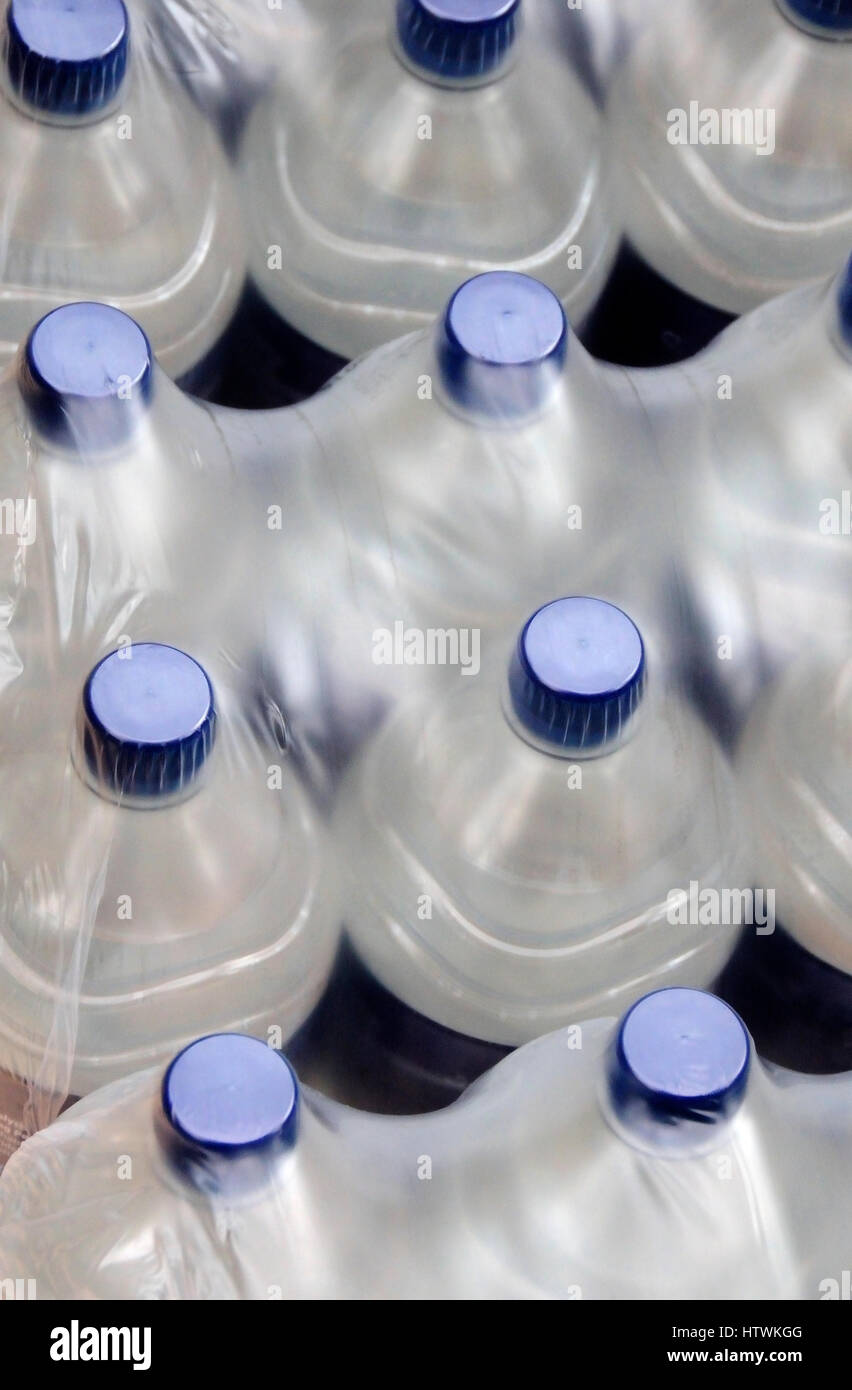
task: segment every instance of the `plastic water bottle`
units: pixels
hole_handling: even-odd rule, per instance
[[[34,714],[23,697],[6,709],[2,766],[0,944],[3,1008],[0,1014],[0,1136],[7,1155],[22,1133],[44,1124],[64,1100],[171,1055],[180,1043],[211,1027],[243,1027],[282,1043],[294,1035],[314,1008],[330,972],[338,935],[338,908],[322,833],[293,773],[258,740],[240,712],[239,697],[222,669],[213,685],[207,671],[187,653],[159,643],[143,642],[115,650],[97,663],[73,698],[66,679],[33,694]]]
[[[830,655],[848,650],[852,636],[852,494],[848,464],[852,439],[852,262],[833,280],[783,296],[744,317],[685,368],[636,375],[635,381],[657,436],[677,505],[683,542],[678,564],[684,598],[683,649],[697,698],[722,738],[733,743],[764,687],[805,651]]]
[[[852,1071],[852,884],[852,793],[848,775],[852,752],[852,670],[846,645],[834,661],[806,659],[790,670],[769,699],[755,708],[739,753],[739,769],[753,830],[753,880],[775,893],[775,933],[745,939],[723,977],[724,994],[741,1007],[762,1054],[773,1061],[805,1071]]]
[[[42,1299],[90,1297],[112,1299],[689,1299],[822,1298],[843,1275],[849,1239],[850,1078],[790,1078],[764,1071],[736,1014],[714,997],[678,987],[645,996],[621,1021],[599,1020],[541,1038],[507,1058],[455,1105],[439,1114],[394,1122],[349,1109],[300,1086],[285,1058],[253,1037],[205,1036],[180,1053],[167,1069],[138,1073],[83,1100],[11,1159],[0,1187],[0,1277]]]
[[[709,985],[732,951],[736,930],[721,911],[698,917],[696,902],[722,900],[721,889],[739,885],[739,834],[731,775],[695,716],[651,669],[639,631],[625,612],[601,599],[569,596],[536,611],[520,632],[509,667],[491,668],[438,698],[414,698],[375,736],[343,787],[335,823],[337,839],[349,865],[346,921],[355,955],[351,978],[334,1015],[343,1034],[354,1040],[339,1094],[369,1108],[411,1110],[444,1104],[505,1050],[572,1021],[622,1008],[655,984]]]
[[[451,616],[485,628],[503,627],[554,593],[554,586],[587,577],[596,581],[615,566],[627,532],[633,553],[642,548],[644,525],[664,506],[655,445],[633,389],[622,373],[599,368],[572,333],[556,296],[543,283],[516,272],[498,271],[476,276],[455,289],[438,321],[427,330],[375,351],[341,375],[330,389],[298,409],[319,444],[350,537],[349,546],[361,587],[387,594],[389,570],[401,600],[426,623]]]
[[[703,346],[734,317],[779,294],[833,272],[852,244],[852,114],[847,97],[852,34],[852,4],[843,0],[685,0],[682,4],[656,7],[613,84],[608,111],[619,216],[625,231],[624,250],[587,341],[596,355],[642,367],[684,358]]]
[[[475,277],[457,289],[436,325],[368,354],[309,403],[268,417],[270,445],[255,446],[252,485],[259,502],[255,556],[265,555],[269,609],[264,681],[274,704],[286,711],[298,742],[307,742],[335,776],[368,730],[414,686],[475,674],[493,642],[503,643],[534,607],[558,593],[590,586],[606,598],[629,601],[662,663],[669,615],[660,598],[676,522],[647,419],[623,371],[598,367],[569,330],[560,302],[548,287],[520,273],[499,271]],[[280,502],[282,525],[270,531],[265,524],[267,504]],[[432,633],[445,641],[432,660],[417,655]]]
[[[397,5],[351,0],[344,18],[335,10],[291,57],[279,88],[256,109],[242,146],[244,198],[250,229],[250,270],[256,298],[254,331],[262,347],[252,354],[244,390],[247,404],[271,404],[314,390],[348,359],[428,323],[461,281],[481,270],[518,267],[536,275],[558,295],[576,326],[583,322],[603,287],[613,258],[615,234],[609,209],[598,116],[571,70],[521,29],[521,0],[401,0]],[[269,379],[259,378],[257,363],[270,360]]]
[[[240,461],[250,458],[251,438],[244,438],[245,418],[226,411],[218,415],[182,393],[156,366],[148,339],[135,322],[115,308],[84,302],[54,309],[32,331],[18,363],[0,378],[0,588],[7,617],[0,641],[1,686],[28,681],[34,691],[51,689],[59,665],[70,663],[78,683],[106,646],[150,636],[187,647],[204,660],[215,660],[224,648],[235,668],[245,660],[249,581],[241,539],[250,520]]]
[[[67,300],[104,299],[129,310],[145,329],[164,369],[193,390],[211,389],[219,368],[216,351],[238,301],[244,278],[244,252],[239,207],[230,169],[215,136],[151,47],[142,4],[132,24],[122,0],[12,0],[6,14],[0,114],[0,164],[7,172],[0,201],[0,364],[9,361],[38,318]]]

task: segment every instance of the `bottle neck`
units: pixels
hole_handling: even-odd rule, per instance
[[[469,34],[461,24],[450,24],[447,32],[429,32],[428,39],[423,38],[428,29],[412,0],[397,0],[396,15],[388,31],[389,45],[393,54],[406,70],[428,85],[453,90],[474,90],[501,81],[513,69],[517,54],[517,34],[521,16],[515,13],[511,19],[511,31],[500,26],[486,36],[473,25]]]
[[[158,1113],[154,1121],[156,1142],[162,1165],[161,1173],[176,1191],[194,1194],[198,1199],[229,1204],[252,1205],[258,1201],[288,1173],[295,1161],[295,1150],[291,1144],[270,1145],[235,1156],[209,1147],[193,1144],[174,1130],[162,1113]]]
[[[641,1151],[664,1157],[696,1157],[718,1148],[727,1141],[733,1120],[745,1099],[750,1071],[752,1044],[739,1016],[715,995],[675,985],[654,991],[632,1006],[619,1025],[607,1054],[605,1079],[601,1102],[607,1122],[624,1141]]]
[[[538,735],[521,720],[515,710],[509,681],[505,680],[503,689],[502,712],[514,734],[536,751],[568,763],[597,761],[617,752],[632,740],[642,723],[644,706],[640,704],[629,718],[624,721],[604,738],[596,736],[577,741],[560,743]]]
[[[13,81],[8,69],[4,67],[0,84],[0,89],[12,107],[21,115],[37,123],[62,129],[81,129],[98,125],[115,117],[125,102],[129,75],[108,101],[90,110],[70,113],[51,110],[29,100]]]
[[[215,756],[215,749],[206,755],[200,766],[188,765],[175,777],[170,768],[168,778],[164,775],[159,786],[151,786],[143,793],[134,790],[132,772],[116,772],[112,766],[99,759],[97,753],[91,748],[84,717],[81,717],[71,750],[71,761],[77,775],[89,790],[103,800],[125,810],[144,811],[163,811],[185,803],[197,795],[208,784],[211,757]]]
[[[255,1036],[236,1034],[212,1034],[190,1043],[172,1060],[163,1078],[156,1134],[170,1174],[205,1197],[232,1200],[252,1197],[278,1176],[291,1157],[299,1136],[301,1111],[298,1082],[285,1056]]]

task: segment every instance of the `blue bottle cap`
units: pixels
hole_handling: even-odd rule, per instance
[[[692,1145],[698,1136],[733,1116],[744,1097],[750,1065],[750,1039],[741,1018],[723,1001],[703,991],[684,988],[669,988],[650,993],[633,1005],[622,1020],[610,1058],[608,1080],[610,1100],[616,1120],[639,1139],[673,1149],[681,1142]]]
[[[151,395],[152,353],[146,336],[136,322],[117,309],[100,303],[81,302],[61,306],[42,318],[30,334],[21,363],[19,386],[32,416],[42,433],[53,440],[85,449],[110,448],[128,436]]]
[[[545,744],[567,751],[597,751],[619,739],[642,697],[647,673],[642,637],[632,620],[618,607],[597,598],[576,596],[555,600],[536,611],[521,631],[509,670],[509,693],[514,713],[524,728]]]
[[[7,15],[7,69],[13,90],[25,103],[39,110],[62,116],[79,116],[97,111],[108,104],[117,93],[126,71],[129,37],[128,15],[122,0],[11,0]]]
[[[520,0],[397,0],[397,30],[401,47],[408,58],[418,69],[446,80],[467,80],[485,77],[501,66],[513,43],[518,29]]]
[[[167,1069],[162,1084],[162,1108],[166,1119],[179,1140],[230,1161],[254,1153],[275,1153],[291,1148],[297,1140],[299,1095],[297,1079],[284,1056],[253,1036],[226,1033],[206,1036],[190,1044],[175,1057]]]
[[[841,336],[846,347],[852,350],[852,258],[851,256],[840,279],[837,296],[838,320]]]
[[[90,673],[83,691],[83,746],[87,765],[97,784],[114,795],[150,798],[171,795],[188,786],[198,774],[213,745],[215,730],[214,693],[205,671],[194,659],[172,646],[144,642],[118,650],[105,657]]]
[[[809,29],[823,32],[826,38],[844,38],[852,34],[852,0],[782,0],[781,8],[789,13],[793,18],[802,20]]]
[[[480,274],[464,283],[452,296],[445,314],[437,351],[443,384],[450,397],[467,411],[490,418],[511,420],[530,415],[542,406],[564,366],[569,331],[562,306],[551,290],[535,279],[516,272],[497,271]]]

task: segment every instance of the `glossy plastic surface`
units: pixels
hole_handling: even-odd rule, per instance
[[[804,659],[791,668],[764,706],[755,712],[745,734],[737,762],[755,832],[754,881],[775,886],[778,918],[801,947],[849,977],[852,994],[852,852],[852,667],[847,646],[834,658]]]
[[[852,357],[844,309],[852,276],[850,266],[816,287],[781,297],[730,326],[704,353],[682,366],[634,377],[657,436],[679,512],[680,575],[688,597],[682,636],[696,695],[725,741],[735,741],[746,717],[769,682],[792,661],[808,653],[840,656],[852,641],[852,513],[849,460],[852,449]]]
[[[827,1278],[841,1271],[851,1233],[846,1191],[852,1135],[849,1076],[822,1080],[766,1072],[750,1054],[746,1034],[724,1005],[690,993],[680,1000],[679,1031],[691,1034],[685,1053],[648,1018],[676,1087],[697,1069],[717,1077],[720,1064],[738,1102],[706,1115],[659,1113],[640,1139],[613,1115],[609,1066],[619,1030],[613,1020],[600,1020],[542,1038],[504,1061],[457,1103],[438,1115],[397,1120],[364,1116],[301,1087],[299,1137],[286,1150],[207,1164],[198,1147],[192,1163],[156,1118],[162,1072],[141,1073],[89,1097],[26,1145],[7,1167],[0,1190],[0,1278],[34,1277],[39,1299],[69,1297],[83,1287],[94,1298],[301,1299],[819,1299]],[[116,1155],[132,1155],[132,1182],[116,1178]],[[638,1007],[653,1015],[669,996],[657,994]]]
[[[495,664],[437,697],[411,696],[366,748],[343,788],[335,825],[348,859],[347,926],[359,956],[382,984],[411,1007],[448,1028],[496,1043],[518,1044],[567,1022],[624,1006],[655,985],[681,983],[706,987],[731,952],[737,929],[721,920],[708,927],[675,910],[675,897],[695,886],[717,890],[740,884],[744,870],[731,775],[695,716],[650,666],[646,693],[630,719],[612,719],[611,738],[595,723],[588,740],[567,748],[518,720],[504,664]],[[608,632],[586,633],[589,649],[576,653],[583,673],[607,656]],[[569,642],[558,653],[563,670],[577,665]],[[632,670],[641,658],[641,645],[633,628]]]
[[[559,296],[576,325],[582,321],[601,290],[615,249],[616,231],[608,211],[609,192],[602,162],[600,122],[591,102],[567,66],[521,28],[496,70],[462,82],[415,66],[399,44],[393,1],[350,0],[344,13],[321,14],[313,30],[291,46],[279,84],[254,112],[241,148],[244,196],[249,221],[250,269],[256,289],[283,320],[320,346],[347,359],[423,325],[442,308],[458,284],[481,270],[515,267],[540,278]]]
[[[175,379],[205,372],[236,307],[244,277],[244,241],[233,177],[216,137],[183,91],[153,35],[152,6],[141,0],[127,9],[117,0],[77,0],[57,5],[53,0],[16,0],[7,15],[10,37],[0,79],[0,164],[7,172],[0,198],[0,366],[7,364],[38,318],[68,300],[106,300],[134,315],[148,336],[162,368]]]
[[[57,309],[36,328],[19,363],[0,379],[3,487],[10,500],[0,537],[0,581],[5,617],[0,644],[0,751],[2,870],[0,898],[0,1073],[0,1150],[9,1149],[18,1130],[45,1123],[66,1099],[174,1051],[175,1044],[209,1028],[242,1026],[286,1039],[304,1022],[322,992],[335,952],[340,923],[324,834],[294,771],[279,711],[256,709],[251,665],[262,626],[262,609],[246,559],[273,497],[250,497],[243,478],[259,445],[255,422],[215,412],[183,395],[151,361],[145,334],[115,309],[88,304]],[[8,1087],[21,1114],[6,1128]]]
[[[652,269],[686,293],[721,310],[739,315],[772,297],[831,273],[847,254],[852,240],[852,109],[847,98],[850,61],[849,30],[813,33],[793,22],[775,0],[684,0],[676,5],[653,6],[638,41],[616,76],[607,108],[619,212],[627,238]]]
[[[341,752],[332,771],[337,777],[352,749],[405,692],[473,680],[487,659],[504,660],[506,645],[535,608],[559,595],[586,592],[630,609],[662,668],[672,663],[666,627],[670,602],[677,603],[678,579],[669,572],[670,543],[677,521],[647,419],[627,374],[596,365],[571,332],[553,295],[538,282],[514,273],[494,272],[459,286],[435,326],[375,351],[340,374],[326,391],[281,417],[278,449],[260,450],[251,480],[262,506],[281,501],[281,525],[258,533],[256,555],[268,567],[263,585],[269,600],[269,624],[260,659],[271,699],[290,713],[297,742],[309,743],[327,762],[330,744]],[[328,712],[325,732],[316,721],[320,707]],[[283,670],[278,653],[291,653]]]

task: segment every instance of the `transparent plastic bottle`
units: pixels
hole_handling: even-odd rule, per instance
[[[132,23],[122,0],[12,0],[6,14],[0,90],[0,165],[5,172],[0,209],[0,365],[9,361],[38,318],[67,300],[100,299],[118,305],[140,321],[165,371],[195,391],[211,391],[219,370],[217,350],[243,288],[245,255],[240,210],[231,170],[215,136],[149,40],[146,4],[139,5]]]
[[[852,265],[850,261],[838,277],[776,299],[733,324],[712,346],[689,363],[665,372],[636,373],[634,378],[659,445],[679,514],[682,647],[696,697],[724,741],[734,744],[746,718],[768,683],[804,652],[829,654],[846,651],[852,641],[852,366]]]
[[[777,924],[774,934],[745,940],[724,975],[724,994],[742,1009],[762,1054],[771,1060],[804,1071],[852,1071],[852,782],[852,661],[847,643],[833,660],[808,657],[789,670],[769,699],[755,709],[738,753],[739,772],[753,831],[753,880],[774,889]]]
[[[620,1023],[599,1020],[541,1038],[507,1058],[455,1105],[436,1115],[392,1121],[351,1110],[300,1086],[285,1058],[255,1039],[232,1034],[200,1038],[167,1068],[130,1077],[82,1101],[10,1160],[0,1188],[0,1278],[33,1280],[36,1298],[161,1299],[820,1299],[848,1264],[851,1079],[794,1077],[763,1071],[739,1017],[714,997],[678,987],[644,997]]]
[[[273,761],[241,715],[238,695],[223,676],[214,689],[206,670],[186,653],[162,644],[145,642],[121,648],[99,661],[72,702],[64,684],[57,684],[29,720],[22,714],[4,737],[0,802],[2,893],[0,900],[0,1095],[4,1100],[0,1129],[7,1154],[21,1133],[43,1125],[65,1100],[172,1054],[176,1046],[210,1027],[244,1027],[282,1042],[295,1034],[318,1001],[331,968],[339,931],[333,872],[317,822],[292,772]]]
[[[512,635],[531,610],[557,593],[588,588],[616,602],[629,600],[659,666],[664,663],[669,614],[660,593],[677,590],[677,578],[666,573],[676,519],[644,411],[624,371],[598,367],[571,332],[557,297],[541,282],[515,272],[493,271],[460,285],[435,326],[378,349],[342,373],[327,390],[293,410],[249,419],[269,420],[271,447],[254,445],[253,489],[260,500],[255,555],[264,557],[269,610],[264,679],[272,698],[337,777],[360,738],[409,690],[474,675],[492,647]],[[282,527],[266,528],[266,503],[281,502]],[[444,639],[430,660],[428,633]],[[322,710],[329,714],[325,729],[316,720]]]
[[[444,1104],[506,1050],[566,1023],[623,1007],[655,984],[710,985],[733,949],[737,926],[697,915],[694,903],[740,885],[740,836],[732,777],[701,724],[648,662],[639,630],[621,609],[597,598],[571,597],[548,603],[524,624],[506,675],[502,664],[436,698],[426,694],[406,702],[366,749],[344,784],[334,821],[337,841],[348,869],[345,922],[355,952],[351,977],[329,1024],[353,1039],[339,1093],[366,1108],[412,1110]]]
[[[252,443],[243,436],[244,418],[212,411],[184,394],[156,366],[148,339],[136,323],[114,307],[83,302],[60,307],[36,324],[16,362],[0,377],[0,590],[7,618],[0,635],[0,686],[5,692],[22,683],[48,691],[63,667],[77,686],[106,646],[149,636],[187,647],[204,660],[217,662],[223,649],[239,665],[251,610],[243,537],[250,515],[241,476]]]
[[[254,360],[246,382],[247,404],[271,404],[314,390],[347,360],[429,322],[461,280],[483,270],[514,267],[538,276],[561,298],[575,326],[581,325],[604,285],[614,253],[615,232],[609,210],[599,117],[572,71],[521,29],[521,0],[400,0],[400,4],[350,0],[344,15],[325,16],[290,62],[279,86],[255,111],[242,146],[244,199],[249,223],[250,271],[256,298],[254,328],[262,347],[252,358],[270,360],[269,380],[259,379]]]
[[[613,84],[608,106],[613,178],[626,243],[587,340],[594,354],[615,361],[646,367],[683,358],[702,347],[734,317],[773,297],[833,272],[852,244],[852,108],[847,98],[852,49],[852,5],[846,0],[683,0],[681,4],[656,7]]]

